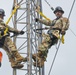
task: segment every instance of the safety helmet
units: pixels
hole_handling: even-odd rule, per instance
[[[54,13],[58,12],[56,11],[62,11],[60,12],[64,13],[63,9],[59,6],[55,8]]]
[[[5,11],[2,9],[0,9],[0,15],[6,16],[5,15]]]

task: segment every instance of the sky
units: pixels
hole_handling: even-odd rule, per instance
[[[76,75],[76,43],[75,45],[76,41],[76,36],[70,31],[72,30],[76,35],[76,20],[75,22],[76,18],[75,16],[76,12],[76,1],[75,4],[73,8],[73,10],[69,19],[70,21],[70,25],[69,29],[66,34],[65,37],[65,43],[60,45],[59,50],[54,63],[52,70],[50,74],[51,75]],[[64,12],[65,12],[63,16],[66,17],[68,17],[73,1],[74,0],[47,0],[51,6],[55,7],[54,8],[58,6],[61,6],[63,8]],[[3,54],[2,67],[0,69],[0,75],[6,75],[4,74],[8,75],[12,75],[12,69],[9,62],[8,58],[5,51],[2,49],[0,49],[0,52],[1,50]],[[1,0],[0,3],[0,8],[3,8],[5,11],[6,15],[4,19],[4,21],[5,23],[10,15],[13,3],[13,0]],[[47,56],[47,61],[45,63],[45,75],[48,75],[53,59],[56,51],[56,47],[54,46],[52,46],[50,50],[49,48],[48,58]],[[54,14],[48,5],[45,1],[46,0],[42,0],[43,13],[49,18],[52,20],[56,17],[55,16]]]

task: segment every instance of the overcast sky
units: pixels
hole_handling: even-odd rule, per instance
[[[58,53],[55,61],[50,75],[76,75],[76,43],[75,45],[76,41],[76,36],[70,31],[72,30],[76,35],[76,2],[74,6],[74,7],[69,20],[70,20],[70,27],[65,36],[65,43],[60,45]],[[64,12],[65,12],[63,16],[66,17],[68,17],[73,1],[74,0],[47,0],[51,6],[55,7],[54,8],[57,6],[61,6],[63,8]],[[0,75],[6,75],[4,74],[8,75],[12,75],[12,69],[8,60],[8,58],[5,51],[1,49],[0,50],[1,52],[2,50],[3,54],[2,67],[0,69]],[[5,21],[6,23],[6,21],[10,15],[13,3],[12,4],[13,0],[0,0],[0,8],[3,8],[5,10],[6,14],[4,22]],[[48,59],[47,57],[47,62],[45,62],[45,75],[48,75],[50,68],[54,55],[56,51],[56,47],[54,45],[50,50],[49,48]],[[51,9],[50,8],[44,0],[42,0],[43,13],[49,18],[52,20],[56,17],[55,16]]]

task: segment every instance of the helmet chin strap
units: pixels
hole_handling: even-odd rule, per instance
[[[59,18],[59,15],[56,19],[56,20],[62,17],[61,15]]]
[[[56,16],[57,18],[58,19],[62,17],[62,15],[60,16]]]

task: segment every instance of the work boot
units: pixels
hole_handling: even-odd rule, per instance
[[[35,61],[33,64],[35,65],[33,66],[42,67],[44,65],[45,59],[41,57],[38,57],[36,54],[36,57],[34,53],[33,58],[34,62]]]
[[[33,54],[32,57],[35,62],[38,61],[39,61],[39,56],[38,58],[37,54]]]
[[[39,51],[38,53],[32,55],[33,60],[35,61],[39,61],[40,58],[38,58],[42,56],[40,55],[43,54]]]
[[[25,65],[18,63],[12,63],[14,64],[11,63],[12,68],[16,68],[19,69],[23,67]]]
[[[19,63],[28,61],[27,60],[27,59],[21,56],[18,52],[19,51],[14,51],[11,53],[13,53],[16,59],[16,61]]]
[[[39,58],[41,59],[37,62],[34,62],[33,65],[39,67],[43,67],[44,66],[44,62],[45,62],[43,58]]]
[[[15,59],[13,57],[9,59],[11,63],[12,68],[18,68],[19,69],[23,67],[23,64],[21,64],[15,61]]]
[[[45,60],[44,56],[43,58],[41,54],[43,54],[39,51],[37,54],[33,54],[32,57],[35,62],[34,61],[34,66],[41,67],[44,65]]]

